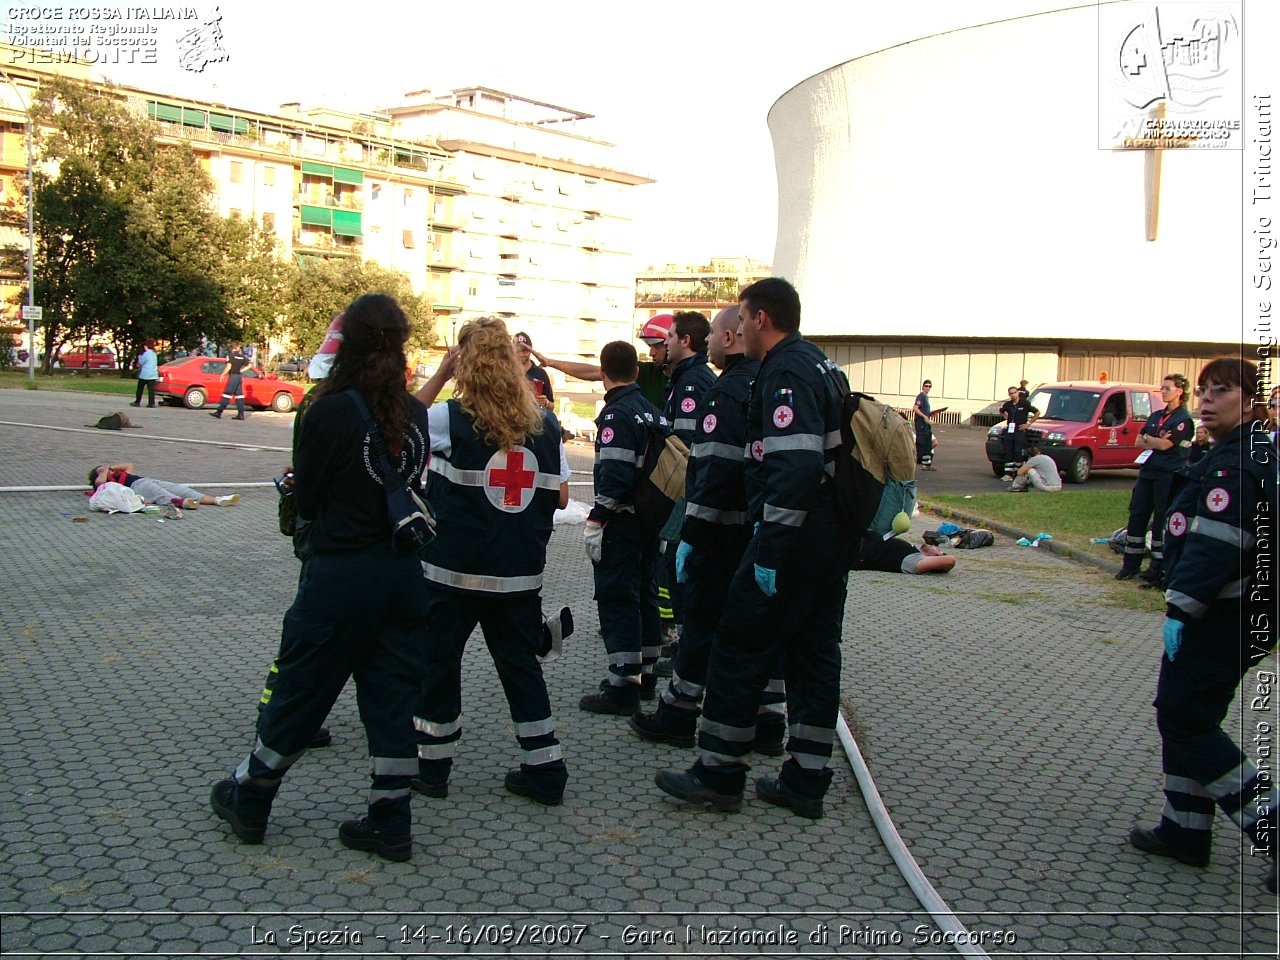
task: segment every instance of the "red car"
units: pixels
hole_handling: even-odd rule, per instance
[[[171,402],[180,402],[192,409],[199,409],[209,403],[219,401],[227,381],[228,359],[202,356],[192,356],[165,363],[159,367],[160,378],[155,389],[162,399]],[[261,409],[269,408],[282,413],[291,411],[303,398],[305,390],[302,386],[267,375],[255,367],[245,367],[242,373],[246,405]]]
[[[77,348],[73,347],[67,349],[57,357],[58,366],[70,369],[114,369],[117,364],[117,357],[108,347],[93,345],[87,354],[83,347]]]

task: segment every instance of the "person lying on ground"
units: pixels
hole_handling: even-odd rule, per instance
[[[139,495],[145,503],[168,504],[184,509],[195,509],[202,505],[233,506],[240,501],[239,493],[216,497],[208,495],[182,484],[136,475],[133,463],[94,465],[88,472],[89,496],[105,483],[112,481],[129,488]]]

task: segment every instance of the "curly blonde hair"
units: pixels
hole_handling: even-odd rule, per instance
[[[541,435],[543,428],[543,418],[527,379],[519,366],[512,340],[503,321],[495,317],[481,317],[464,323],[458,337],[459,352],[454,373],[455,383],[454,398],[471,417],[477,434],[489,445],[508,451],[530,436]]]

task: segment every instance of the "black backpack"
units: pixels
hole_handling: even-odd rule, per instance
[[[400,555],[416,554],[421,556],[436,534],[436,521],[428,503],[412,489],[390,460],[381,434],[363,398],[357,389],[348,390],[365,422],[386,496],[387,509],[392,528],[392,545]]]

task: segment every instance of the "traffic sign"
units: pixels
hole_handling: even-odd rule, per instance
[[[38,305],[23,305],[21,308],[21,316],[23,320],[41,321],[43,308]]]

